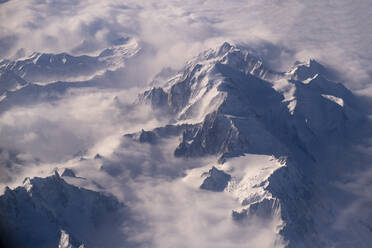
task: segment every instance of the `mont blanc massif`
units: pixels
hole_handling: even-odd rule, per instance
[[[279,71],[247,46],[226,42],[201,53],[186,63],[181,70],[167,68],[160,71],[146,87],[131,89],[119,86],[115,83],[130,81],[133,68],[137,68],[136,73],[141,73],[142,46],[134,38],[119,38],[109,47],[94,55],[81,55],[37,53],[13,60],[3,59],[0,64],[0,109],[2,130],[9,130],[9,138],[29,140],[37,139],[48,144],[42,148],[50,154],[66,153],[53,160],[33,152],[37,147],[30,147],[27,156],[19,150],[1,147],[1,162],[4,166],[1,177],[3,187],[0,199],[0,221],[1,247],[64,248],[81,247],[282,247],[294,248],[309,247],[372,247],[372,198],[367,196],[371,171],[372,154],[365,149],[372,138],[372,124],[363,102],[342,84],[338,83],[333,71],[315,60],[297,62],[285,70]],[[23,120],[22,129],[27,130],[32,127],[36,115],[39,122],[36,135],[17,136],[11,128],[12,123]],[[61,120],[53,115],[54,108],[63,108],[66,114]],[[93,117],[80,125],[74,122],[80,115]],[[64,128],[62,122],[73,126],[74,132],[55,131]],[[115,123],[110,131],[102,131],[107,123]],[[81,111],[73,111],[81,105],[86,107]],[[42,114],[35,114],[36,109],[43,109]],[[65,141],[68,147],[60,147]]]

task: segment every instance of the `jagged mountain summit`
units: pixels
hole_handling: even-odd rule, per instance
[[[288,72],[275,72],[265,67],[263,62],[254,55],[225,43],[218,50],[210,50],[200,55],[194,60],[188,63],[184,71],[176,75],[166,82],[164,87],[155,87],[145,92],[139,99],[170,115],[172,119],[172,124],[177,125],[185,123],[194,124],[199,128],[184,132],[182,142],[175,153],[188,156],[208,154],[236,155],[243,152],[278,154],[285,153],[289,146],[295,147],[307,153],[307,146],[315,147],[315,143],[328,141],[329,136],[335,139],[343,138],[334,133],[342,133],[342,137],[348,134],[347,126],[353,126],[363,118],[358,112],[356,101],[351,93],[341,84],[329,81],[323,74],[325,68],[312,59],[307,63],[297,65]]]
[[[127,217],[127,212],[126,207],[112,196],[76,187],[67,183],[56,173],[55,175],[45,178],[25,178],[23,186],[18,187],[14,190],[6,189],[4,195],[0,196],[0,224],[1,240],[2,244],[12,247],[59,247],[95,247],[112,246],[118,242],[124,242],[124,238],[119,230],[122,223]]]
[[[91,56],[85,55],[75,56],[65,53],[54,54],[50,53],[42,53],[36,52],[27,57],[18,59],[14,61],[8,60],[4,60],[0,61],[0,73],[12,73],[16,76],[20,77],[28,82],[45,84],[49,82],[62,81],[79,81],[87,80],[108,70],[114,70],[124,65],[126,59],[131,57],[139,51],[139,45],[135,39],[127,38],[122,38],[114,45],[102,51],[96,56]]]
[[[360,156],[352,148],[355,141],[370,135],[370,123],[359,106],[358,100],[342,84],[330,81],[327,69],[315,60],[296,64],[286,72],[277,72],[267,67],[263,61],[243,48],[224,43],[221,47],[204,52],[186,65],[183,71],[173,76],[163,84],[152,88],[140,96],[140,102],[150,105],[161,114],[166,113],[170,119],[169,124],[180,128],[180,141],[173,154],[180,157],[198,157],[208,155],[218,155],[221,166],[231,158],[253,154],[273,156],[283,162],[283,166],[275,167],[257,185],[263,189],[264,193],[254,194],[240,200],[244,209],[233,212],[235,219],[249,218],[250,213],[266,213],[269,217],[274,213],[279,214],[284,223],[280,233],[288,243],[286,247],[347,247],[351,244],[366,248],[371,241],[369,231],[363,224],[357,224],[353,230],[329,227],[336,222],[342,208],[352,203],[334,204],[348,194],[339,189],[335,189],[333,183],[355,170],[363,168],[365,164],[353,162],[352,156]],[[161,137],[160,129],[154,129],[153,134],[147,133],[147,137]],[[362,233],[364,240],[358,237],[358,232]],[[328,210],[326,206],[332,206],[332,210]],[[248,161],[245,166],[251,166]]]
[[[95,56],[89,55],[82,55],[76,56],[65,53],[54,54],[50,53],[34,53],[30,55],[13,61],[8,59],[0,60],[0,113],[16,106],[22,106],[51,101],[58,99],[70,89],[89,87],[99,87],[103,88],[118,87],[123,87],[119,85],[123,80],[122,76],[126,74],[125,68],[132,59],[139,55],[141,48],[138,42],[133,38],[120,38],[111,46],[105,49]]]
[[[231,178],[231,176],[222,171],[217,169],[216,167],[212,167],[211,171],[210,169],[207,175],[209,176],[205,178],[205,179],[200,187],[201,189],[215,191],[223,191],[226,187]]]
[[[107,84],[114,88],[117,83],[117,77],[121,77],[126,73],[121,71],[128,65],[126,64],[140,53],[141,48],[137,41],[133,38],[121,38],[110,47],[105,49],[95,56],[87,55],[74,56],[66,53],[61,53],[57,54],[36,52],[28,56],[14,60],[5,59],[0,61],[0,113],[12,107],[33,104],[40,102],[53,100],[64,94],[67,90],[72,88],[95,87],[108,87]]]

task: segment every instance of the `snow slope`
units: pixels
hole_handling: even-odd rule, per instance
[[[17,76],[31,83],[47,84],[48,82],[63,81],[85,81],[103,73],[105,70],[115,70],[120,67],[123,67],[126,59],[131,57],[139,51],[139,46],[135,39],[123,38],[117,43],[115,45],[104,50],[98,56],[90,56],[84,55],[78,56],[74,56],[64,53],[56,54],[34,53],[27,57],[18,59],[16,61],[4,60],[0,61],[0,72],[11,72]]]
[[[361,110],[357,99],[342,84],[329,81],[327,69],[314,60],[304,63],[297,64],[286,72],[276,72],[267,68],[262,60],[242,48],[225,43],[220,47],[203,53],[188,63],[182,71],[169,79],[163,86],[150,89],[140,96],[140,101],[169,114],[172,125],[188,124],[192,126],[184,130],[181,136],[179,145],[175,150],[175,155],[181,157],[196,157],[208,155],[218,155],[220,164],[229,164],[230,158],[255,154],[271,156],[281,161],[284,166],[271,170],[262,163],[258,170],[250,178],[248,171],[241,171],[242,180],[234,183],[239,186],[231,186],[230,190],[242,203],[241,209],[233,212],[234,218],[238,220],[248,217],[253,213],[266,216],[270,213],[279,213],[284,224],[280,233],[288,242],[287,247],[347,247],[351,244],[367,248],[370,238],[360,240],[357,233],[344,229],[326,228],[336,221],[338,211],[344,207],[333,203],[349,194],[341,189],[335,189],[333,184],[346,175],[366,165],[350,160],[352,156],[360,156],[352,147],[356,140],[360,141],[365,134],[370,135],[370,123]],[[356,228],[367,237],[369,230],[358,223]],[[242,201],[239,191],[243,188],[247,188],[247,198]],[[267,167],[268,171],[260,183],[255,181]],[[332,210],[328,210],[326,206],[332,202]],[[347,165],[351,163],[355,164],[352,169]],[[251,167],[247,161],[244,166]],[[348,151],[352,155],[344,155]],[[347,238],[350,242],[344,243]]]
[[[104,50],[98,56],[89,56],[87,55],[75,56],[64,53],[58,54],[50,54],[34,53],[30,56],[13,61],[5,60],[0,60],[0,112],[4,112],[10,108],[16,106],[28,105],[51,100],[56,99],[65,93],[69,88],[94,87],[119,87],[117,77],[121,77],[128,61],[138,55],[141,49],[137,41],[132,38],[122,38],[114,45]]]
[[[0,225],[2,242],[9,245],[9,247],[58,247],[69,247],[68,244],[78,247],[83,244],[87,247],[115,247],[116,243],[124,240],[124,236],[120,232],[120,227],[126,216],[126,207],[120,203],[112,196],[76,187],[66,183],[57,173],[53,176],[42,178],[25,179],[24,185],[12,190],[8,188],[0,198],[0,221]]]

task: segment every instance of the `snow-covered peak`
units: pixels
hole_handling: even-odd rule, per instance
[[[30,192],[32,188],[33,185],[32,185],[29,177],[28,177],[26,178],[25,178],[23,182],[23,187],[27,190],[25,191]]]
[[[26,178],[23,185],[12,190],[7,188],[4,195],[0,196],[0,226],[1,234],[6,236],[10,245],[14,247],[62,247],[84,247],[80,245],[83,243],[89,247],[116,247],[120,242],[124,242],[124,238],[122,233],[120,233],[119,228],[125,216],[126,207],[115,198],[113,196],[77,187],[67,183],[57,174],[44,178]]]
[[[358,107],[352,93],[339,83],[332,82],[324,76],[326,68],[314,60],[310,60],[306,63],[298,64],[287,73],[275,72],[247,50],[225,43],[220,47],[206,51],[187,63],[183,71],[175,74],[170,80],[163,83],[163,87],[153,88],[145,92],[140,98],[142,102],[151,104],[153,108],[169,114],[171,124],[177,125],[184,124],[198,125],[197,129],[184,132],[181,142],[175,151],[176,156],[199,156],[205,154],[221,154],[221,158],[247,153],[284,154],[288,151],[289,146],[295,146],[291,137],[298,137],[304,148],[305,153],[310,149],[316,148],[315,143],[324,142],[328,139],[338,139],[338,134],[351,132],[350,128],[363,117],[358,112]]]
[[[215,49],[210,49],[202,53],[187,63],[184,69],[175,75],[171,76],[169,80],[163,83],[162,87],[154,87],[147,91],[140,97],[141,101],[149,103],[156,107],[164,108],[168,108],[169,112],[177,115],[176,119],[194,123],[202,121],[207,114],[217,110],[224,101],[228,89],[224,86],[229,84],[229,87],[240,86],[236,83],[243,84],[243,80],[250,80],[245,78],[256,78],[252,80],[266,79],[273,79],[283,74],[268,69],[260,59],[246,50],[233,46],[228,43],[224,43],[223,45]],[[237,80],[232,81],[230,77],[238,77]]]
[[[254,75],[263,79],[272,79],[277,77],[282,74],[282,73],[271,70],[265,66],[262,59],[257,55],[253,52],[245,48],[233,45],[225,41],[222,45],[214,49],[210,49],[202,53],[187,64],[189,66],[197,64],[214,64],[219,63],[227,65],[236,69],[246,74],[250,74]]]
[[[225,103],[224,107],[226,110],[226,99],[235,94],[234,98],[241,98],[239,94],[245,94],[246,98],[251,98],[249,106],[257,102],[255,109],[267,108],[259,100],[271,95],[277,95],[265,103],[268,107],[275,98],[278,104],[285,103],[288,107],[288,111],[293,115],[296,108],[296,102],[299,95],[298,88],[301,88],[301,95],[317,93],[319,97],[323,94],[330,95],[343,99],[345,95],[350,96],[350,92],[342,85],[329,81],[325,76],[327,69],[315,60],[311,59],[305,63],[299,63],[286,73],[276,72],[265,65],[263,61],[246,49],[240,48],[225,42],[222,46],[205,51],[187,63],[182,71],[171,76],[169,80],[164,82],[162,87],[154,87],[146,92],[140,97],[142,101],[149,103],[158,108],[167,108],[169,112],[175,115],[175,120],[191,123],[201,122],[207,114],[221,110],[221,106]],[[265,91],[264,95],[258,96],[257,91]],[[248,107],[239,105],[238,109]],[[298,85],[298,81],[304,85]]]
[[[115,70],[125,65],[126,59],[132,57],[138,53],[140,49],[138,42],[132,38],[128,38],[102,51],[99,55],[95,56],[82,55],[76,56],[65,53],[60,53],[56,54],[50,53],[44,53],[34,52],[29,56],[12,61],[7,60],[0,62],[0,71],[11,72],[29,82],[44,84],[62,80],[65,81],[79,81],[88,80],[96,76],[101,75],[108,70]]]
[[[224,42],[221,46],[222,47],[218,48],[218,53],[216,53],[220,56],[224,55],[229,52],[233,49],[235,48],[230,44],[228,42]]]
[[[287,74],[289,74],[292,79],[300,81],[304,81],[304,83],[308,83],[308,81],[320,74],[325,74],[326,72],[326,68],[315,60],[314,59],[310,59],[306,62],[302,63],[298,62]]]

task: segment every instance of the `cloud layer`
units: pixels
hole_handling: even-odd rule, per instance
[[[372,43],[371,45],[372,33],[368,31],[372,24],[372,7],[368,0],[348,1],[298,1],[294,0],[274,1],[249,1],[235,0],[227,2],[222,0],[160,1],[121,1],[117,0],[107,1],[94,1],[90,0],[78,1],[34,0],[28,1],[15,0],[0,4],[0,57],[10,57],[35,51],[58,52],[92,53],[109,45],[120,36],[133,36],[139,40],[148,53],[148,58],[143,66],[147,68],[148,78],[165,66],[179,67],[187,59],[204,49],[226,41],[249,43],[253,46],[264,41],[293,52],[291,57],[285,56],[282,62],[286,65],[297,59],[302,60],[310,57],[317,58],[341,71],[347,79],[349,87],[359,91],[369,86],[371,73]]]
[[[68,91],[60,100],[45,102],[29,106],[15,107],[0,116],[0,150],[1,172],[0,183],[6,182],[17,175],[24,168],[41,164],[53,164],[71,159],[75,156],[94,156],[97,152],[104,156],[112,153],[115,147],[120,144],[120,138],[125,133],[138,131],[139,125],[144,129],[160,125],[161,121],[155,119],[150,109],[144,106],[133,107],[132,103],[136,98],[138,89],[116,91],[90,88],[88,89],[76,89]]]

